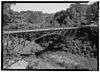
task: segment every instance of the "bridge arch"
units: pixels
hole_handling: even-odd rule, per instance
[[[65,37],[59,34],[51,34],[47,35],[40,37],[39,38],[35,40],[35,43],[39,44],[41,46],[45,48],[41,51],[36,53],[36,55],[39,55],[45,52],[50,51],[64,51],[63,47],[66,46],[64,47],[68,48],[67,45],[67,43]]]

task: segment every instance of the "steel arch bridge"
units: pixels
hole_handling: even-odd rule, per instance
[[[27,40],[31,42],[32,41],[34,40],[35,41],[43,37],[45,37],[49,35],[53,35],[57,34],[63,36],[68,35],[68,33],[73,34],[76,32],[74,31],[80,28],[89,27],[99,27],[96,25],[85,25],[87,26],[76,27],[72,27],[58,28],[54,28],[42,29],[28,30],[14,31],[3,31],[2,34],[3,38],[2,36],[2,41],[4,41],[9,42],[9,40],[11,40],[13,44],[16,40],[17,39],[19,38],[19,42],[21,38],[24,39],[23,42],[24,46],[25,44],[26,39]],[[1,42],[3,43],[5,42]]]

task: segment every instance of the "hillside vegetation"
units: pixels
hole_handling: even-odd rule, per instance
[[[68,29],[70,30],[65,29],[59,30],[55,30],[31,32],[16,33],[8,34],[3,34],[3,61],[4,59],[3,66],[4,64],[3,68],[8,69],[9,69],[9,66],[12,69],[17,67],[20,68],[18,64],[19,63],[21,62],[23,63],[21,64],[26,63],[26,65],[21,65],[22,68],[31,69],[51,69],[49,68],[58,69],[79,69],[94,70],[98,70],[97,65],[98,67],[99,48],[99,2],[94,2],[94,3],[89,5],[87,4],[81,4],[79,3],[71,4],[69,8],[65,10],[60,11],[53,14],[50,14],[44,13],[40,11],[25,11],[17,12],[13,11],[10,7],[11,7],[12,3],[4,3],[3,6],[3,30],[5,31],[28,30],[43,29],[47,28],[75,27],[80,27],[76,29]],[[97,25],[97,27],[82,27],[86,25]]]
[[[25,29],[23,30],[29,29],[44,28],[59,27],[75,27],[83,25],[92,25],[90,24],[98,25],[99,15],[99,2],[95,2],[95,3],[89,5],[85,4],[75,3],[77,4],[71,4],[70,7],[65,10],[60,11],[53,14],[50,14],[44,13],[41,11],[32,11],[26,10],[28,11],[23,11],[17,12],[12,10],[11,7],[11,5],[14,3],[4,3],[3,6],[3,29],[6,30],[20,30],[18,29],[22,30]]]

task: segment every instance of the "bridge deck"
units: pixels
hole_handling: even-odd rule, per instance
[[[43,31],[56,30],[71,29],[76,29],[81,27],[64,27],[62,28],[52,28],[44,29],[40,29],[28,30],[24,30],[12,31],[3,31],[3,34],[7,34],[16,33],[29,32],[34,32]],[[87,26],[92,27],[99,27],[96,25],[87,25],[82,27],[89,27]]]

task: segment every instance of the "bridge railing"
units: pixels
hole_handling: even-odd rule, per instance
[[[44,29],[40,29],[28,30],[24,30],[12,31],[3,31],[3,34],[7,34],[16,33],[29,32],[33,32],[44,31],[57,30],[69,29],[67,30],[72,29],[77,29],[83,27],[99,27],[96,25],[84,25],[86,26],[76,27],[69,27],[57,28],[52,28]]]

